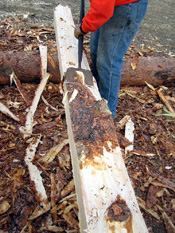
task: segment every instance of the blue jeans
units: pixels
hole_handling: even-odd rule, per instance
[[[92,73],[96,79],[99,90],[102,97],[108,101],[108,106],[114,118],[116,115],[116,109],[118,101],[118,92],[120,87],[121,73],[121,69],[123,65],[123,58],[135,35],[146,12],[148,0],[140,0],[137,2],[131,3],[115,7],[113,16],[103,25],[95,32],[91,33],[90,44],[90,52],[92,64],[91,65]]]

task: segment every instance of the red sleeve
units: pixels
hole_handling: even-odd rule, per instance
[[[93,32],[95,31],[102,25],[112,17],[114,10],[116,0],[92,0],[90,4],[90,9],[87,14],[83,19],[82,26],[81,26],[83,31],[86,33],[90,31]]]

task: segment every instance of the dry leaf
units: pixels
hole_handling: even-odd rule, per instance
[[[0,203],[0,214],[3,214],[8,211],[8,210],[11,206],[10,205],[7,201],[2,201],[4,202]]]
[[[48,60],[55,71],[56,67],[55,62],[54,61],[50,54],[47,55]]]
[[[157,199],[156,194],[159,190],[159,188],[152,185],[149,187],[149,188],[147,196],[146,205],[146,206],[148,209],[153,207],[157,202]]]

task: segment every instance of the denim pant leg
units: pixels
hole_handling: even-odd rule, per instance
[[[148,0],[140,0],[140,1],[116,7],[115,6],[113,17],[102,26],[101,26],[98,32],[93,33],[91,43],[95,41],[93,50],[97,53],[95,64],[98,77],[97,76],[99,90],[102,97],[108,101],[108,106],[114,118],[116,113],[116,108],[118,100],[118,93],[120,86],[121,73],[121,69],[123,65],[123,58],[138,29],[143,18],[146,12]]]
[[[96,32],[92,32],[90,36],[90,52],[91,64],[90,66],[92,73],[96,80],[98,86],[99,79],[97,69],[96,63],[97,57],[98,44],[99,36],[100,29],[99,28]]]

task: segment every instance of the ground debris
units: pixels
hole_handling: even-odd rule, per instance
[[[10,228],[24,232],[61,231],[59,232],[73,231],[77,232],[78,222],[78,210],[76,202],[76,198],[69,151],[64,110],[61,103],[62,99],[58,91],[57,85],[49,82],[43,92],[44,100],[40,99],[34,117],[36,123],[33,128],[33,138],[41,137],[35,155],[32,159],[33,165],[39,169],[43,184],[49,201],[48,208],[44,208],[36,195],[36,190],[34,185],[30,180],[28,169],[24,162],[26,148],[32,141],[32,139],[25,141],[22,136],[19,130],[20,124],[2,113],[0,116],[0,135],[1,151],[0,167],[1,171],[0,180],[0,192],[2,199],[1,203],[8,203],[4,213],[0,215],[0,228],[4,231],[9,231],[9,223],[13,221]],[[130,143],[125,137],[124,129],[127,122],[130,117],[135,124],[133,151],[129,152],[125,158],[125,162],[136,193],[140,199],[140,206],[147,224],[151,228],[153,232],[157,233],[157,227],[161,233],[166,232],[167,227],[164,216],[157,206],[166,207],[166,212],[167,216],[173,215],[172,201],[174,198],[174,185],[175,177],[173,172],[175,140],[175,131],[174,122],[171,117],[154,115],[163,111],[162,104],[156,92],[145,85],[145,87],[137,87],[127,88],[127,92],[138,96],[139,100],[143,98],[142,104],[138,99],[126,94],[126,88],[120,90],[119,101],[119,105],[117,109],[117,117],[114,121],[121,148],[127,147]],[[25,125],[26,110],[28,106],[24,101],[14,84],[11,86],[0,86],[0,92],[4,101],[19,102],[18,107],[11,107],[15,115],[20,115],[20,120]],[[38,84],[22,84],[21,84],[32,100]],[[174,97],[174,89],[163,90],[167,96]],[[48,91],[51,85],[52,87],[52,92]],[[152,221],[153,217],[157,221]],[[173,106],[173,102],[169,100]],[[50,104],[46,105],[46,101]]]
[[[33,132],[32,137],[38,138],[41,134],[41,139],[31,163],[39,170],[49,203],[45,209],[36,195],[36,189],[33,182],[31,181],[29,172],[24,160],[28,143],[22,137],[19,127],[25,125],[26,117],[28,110],[28,106],[14,84],[10,86],[0,86],[0,99],[17,118],[17,122],[16,120],[0,112],[0,226],[0,232],[25,232],[29,233],[48,232],[78,232],[78,211],[73,177],[67,135],[65,115],[62,103],[62,97],[58,86],[50,81],[46,86],[39,101],[34,116]],[[162,87],[156,88],[148,83],[141,87],[121,87],[117,111],[117,117],[114,121],[120,145],[122,149],[131,143],[125,138],[124,129],[127,122],[130,117],[135,125],[133,150],[125,158],[126,166],[134,188],[144,217],[147,225],[152,233],[160,233],[173,232],[175,223],[174,185],[175,179],[174,169],[175,151],[175,120],[170,110],[175,108],[175,87],[170,88]],[[56,51],[56,46],[54,32],[54,28],[32,26],[31,28],[27,28],[24,21],[20,19],[9,18],[4,20],[0,23],[1,30],[0,37],[0,51],[10,50],[23,51],[38,51],[40,44],[47,45],[49,52]],[[27,96],[29,101],[33,99],[38,85],[33,83],[29,84],[25,84],[21,83],[20,88]],[[147,52],[139,51],[131,46],[125,57],[132,57],[135,52],[142,56],[146,56]],[[133,58],[132,65],[132,69],[137,68],[137,61]],[[54,69],[55,65],[48,53],[48,59]],[[161,90],[167,102],[160,98],[159,91]],[[89,57],[88,43],[84,47]]]
[[[171,205],[171,201],[174,200],[174,193],[175,175],[174,171],[175,153],[175,121],[171,114],[164,111],[166,105],[158,95],[157,90],[160,90],[160,87],[156,88],[147,83],[144,87],[121,87],[119,94],[119,103],[117,109],[117,117],[114,122],[119,140],[122,149],[127,146],[126,138],[124,141],[125,126],[130,116],[135,125],[133,150],[126,157],[123,153],[125,163],[134,188],[147,225],[154,233],[162,232],[163,233],[168,232],[162,213],[157,206],[161,206],[166,212],[167,216],[171,216],[173,224],[175,224],[174,220],[173,209]],[[164,95],[173,109],[175,107],[173,99],[175,95],[174,88],[161,87],[161,90]]]
[[[15,115],[20,115],[21,124],[13,119],[1,113],[0,116],[0,154],[0,194],[1,198],[0,203],[0,230],[6,231],[27,232],[41,232],[45,231],[60,232],[65,232],[65,230],[71,230],[78,229],[78,208],[76,202],[76,195],[72,193],[75,189],[72,174],[72,170],[70,158],[65,119],[64,114],[64,110],[61,103],[62,97],[58,92],[57,84],[47,83],[43,93],[43,98],[51,105],[47,105],[40,99],[37,107],[33,115],[35,123],[33,126],[33,135],[28,139],[23,139],[19,129],[22,123],[25,124],[25,120],[27,113],[26,109],[28,108],[27,103],[25,103],[17,87],[13,84],[10,86],[1,86],[0,91],[4,102],[11,100],[13,103],[18,102],[18,108],[11,107]],[[38,84],[25,84],[21,83],[21,86],[32,100],[38,87]],[[57,210],[57,207],[63,198],[67,198],[67,203],[66,208]],[[48,157],[48,153],[52,148],[57,148],[55,156]],[[52,92],[48,92],[49,86],[54,86]],[[48,161],[43,161],[46,157]],[[48,221],[51,217],[52,222]],[[54,207],[56,211],[53,213]],[[69,199],[68,195],[72,196]]]

